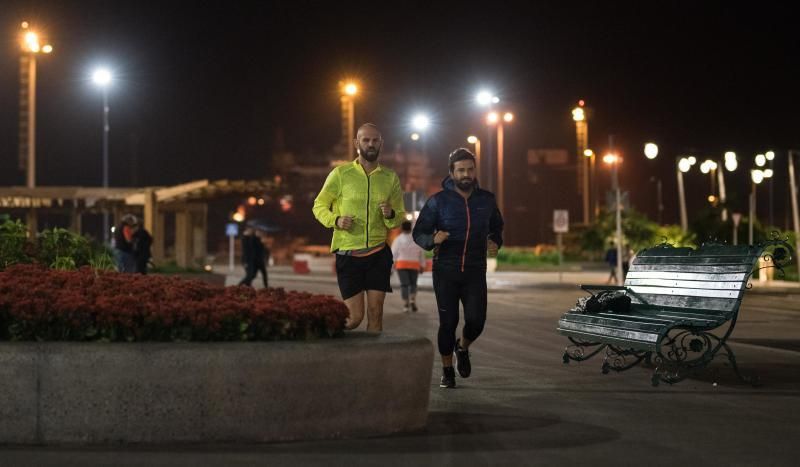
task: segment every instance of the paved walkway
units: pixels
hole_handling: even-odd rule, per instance
[[[430,380],[431,398],[429,424],[423,432],[375,438],[250,445],[73,448],[69,447],[5,447],[0,450],[0,466],[77,466],[98,465],[197,466],[393,466],[644,465],[795,466],[800,455],[800,307],[800,294],[756,287],[746,294],[732,344],[743,371],[759,373],[764,386],[755,388],[739,383],[722,361],[716,361],[707,372],[676,385],[650,386],[649,369],[638,367],[620,374],[601,375],[599,358],[578,364],[563,365],[560,358],[567,340],[555,332],[556,319],[581,295],[575,286],[584,276],[567,285],[552,275],[526,276],[498,273],[489,300],[489,315],[485,332],[472,348],[473,374],[469,379],[458,379],[455,391],[438,388],[439,361]],[[435,342],[438,321],[433,294],[425,289],[419,295],[420,313],[402,313],[399,293],[387,296],[384,326],[386,333],[428,337]],[[296,276],[277,268],[271,271],[271,285],[333,295],[339,294],[333,276]],[[525,286],[505,289],[501,280],[524,282]],[[404,371],[387,360],[386,371]]]

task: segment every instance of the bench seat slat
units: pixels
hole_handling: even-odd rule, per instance
[[[721,256],[687,257],[682,257],[678,256],[672,257],[641,257],[637,256],[634,261],[636,264],[651,265],[741,265],[743,264],[748,265],[753,263],[755,257],[739,257],[735,256],[725,257]]]
[[[752,265],[746,264],[724,265],[697,265],[689,264],[683,265],[661,264],[639,264],[636,257],[629,271],[631,273],[657,271],[667,273],[741,273],[748,274],[752,269]]]
[[[629,294],[632,305],[660,309],[667,308],[684,310],[688,312],[696,310],[704,313],[719,314],[730,314],[739,308],[740,299],[713,298],[689,296],[645,294]]]
[[[724,298],[733,299],[739,298],[741,292],[737,290],[694,289],[690,288],[668,287],[630,286],[630,289],[635,293],[641,294],[658,295],[700,297]]]
[[[681,280],[654,278],[632,278],[628,277],[625,283],[626,286],[645,286],[660,287],[701,289],[718,290],[732,290],[736,291],[741,289],[743,285],[741,281],[720,281],[698,280]]]
[[[709,273],[678,272],[654,270],[650,271],[639,271],[632,267],[626,277],[628,279],[663,279],[687,281],[735,281],[742,282],[747,275],[744,273],[723,273],[719,274]]]

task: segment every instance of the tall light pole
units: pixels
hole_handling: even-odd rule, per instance
[[[774,204],[773,199],[774,185],[771,174],[774,168],[774,161],[775,155],[774,151],[768,151],[764,154],[769,166],[768,170],[771,176],[764,178],[769,178],[769,220],[769,226],[775,226],[774,217]]]
[[[676,172],[678,187],[681,228],[685,234],[688,230],[688,220],[686,207],[685,192],[683,174],[689,171],[692,166],[696,163],[696,158],[692,156],[677,158],[676,161]]]
[[[753,245],[754,239],[754,219],[756,215],[756,186],[761,183],[765,177],[763,171],[759,169],[751,169],[751,188],[749,208],[749,226],[748,235],[749,245]]]
[[[477,177],[479,185],[481,184],[480,180],[481,176],[481,169],[480,171],[481,163],[481,143],[479,138],[473,135],[469,135],[467,139],[467,143],[475,145],[476,166],[477,170]]]
[[[102,184],[103,188],[108,188],[109,184],[109,165],[108,144],[110,127],[109,122],[108,86],[110,86],[112,78],[111,72],[105,68],[99,68],[94,71],[92,75],[92,79],[94,83],[101,88],[103,99],[103,153],[102,176]],[[109,244],[109,216],[107,208],[103,207],[103,237],[104,243]]]
[[[36,145],[36,86],[37,54],[42,53],[48,54],[52,52],[53,48],[50,44],[40,45],[40,37],[31,27],[29,22],[25,21],[20,24],[20,44],[21,48],[20,63],[20,81],[19,144],[19,165],[21,170],[26,170],[26,186],[33,189],[36,185],[36,159],[35,155]],[[29,232],[34,233],[38,230],[36,211],[32,207],[27,214],[27,224]]]
[[[352,81],[340,81],[339,86],[341,95],[340,100],[341,104],[342,132],[341,136],[345,159],[350,159],[353,153],[355,134],[355,125],[354,102],[355,97],[358,92],[358,85]]]
[[[490,191],[494,191],[494,175],[493,146],[494,130],[490,127],[488,130],[487,136],[488,144],[486,148],[486,172],[487,174],[486,179],[487,183],[486,188]],[[484,89],[477,93],[475,100],[479,106],[487,108],[491,111],[493,105],[498,104],[500,100],[498,96],[494,95],[491,91]],[[499,120],[499,116],[495,116],[495,120]],[[480,174],[480,167],[478,167],[479,171]]]
[[[31,188],[36,186],[35,128],[36,122],[36,83],[37,55],[41,53],[50,54],[54,48],[50,44],[40,45],[40,35],[30,27],[30,23],[25,21],[21,23],[20,42],[22,53],[20,57],[20,133],[19,137],[20,167],[26,169],[26,187]]]
[[[798,199],[797,201],[798,192],[794,164],[794,155],[795,151],[789,150],[788,155],[788,162],[790,189],[790,194],[792,210],[793,224],[795,235],[795,241],[796,245],[795,253],[796,255],[800,254],[800,216],[798,213]]]
[[[583,223],[587,226],[590,222],[590,200],[589,161],[584,156],[584,152],[588,147],[588,124],[584,107],[585,102],[581,99],[576,107],[572,110],[572,117],[576,124],[577,156],[577,174],[579,190],[582,194],[583,202]]]
[[[501,213],[505,213],[504,207],[504,123],[511,123],[515,116],[510,112],[505,112],[502,116],[496,112],[490,112],[487,116],[487,124],[491,126],[496,124],[497,138],[497,185],[496,194],[498,203],[498,207]]]
[[[660,226],[663,222],[663,211],[662,182],[660,177],[652,177],[651,180],[655,179],[657,190],[657,218]],[[644,154],[647,159],[654,160],[658,155],[658,146],[654,143],[650,142],[645,144],[644,149]]]
[[[621,162],[621,157],[613,152],[613,137],[609,136],[609,152],[603,158],[603,162],[610,166],[612,171],[612,188],[615,193],[615,241],[617,252],[617,257],[616,274],[617,280],[623,283],[624,281],[622,265],[622,245],[621,208],[621,195],[618,178],[618,167]]]

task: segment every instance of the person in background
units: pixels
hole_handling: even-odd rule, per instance
[[[401,232],[394,241],[391,248],[395,266],[401,285],[401,295],[404,302],[404,312],[417,312],[416,298],[418,274],[424,273],[426,263],[425,252],[415,243],[411,234],[412,229],[412,225],[410,221],[404,221],[401,225]]]
[[[151,246],[153,242],[153,239],[149,232],[141,225],[135,225],[132,237],[132,252],[134,259],[136,273],[147,274],[148,263],[151,257]]]
[[[125,214],[122,218],[119,224],[115,227],[112,242],[112,247],[117,270],[123,273],[132,273],[136,272],[136,263],[133,251],[133,236],[135,228],[138,224],[137,218],[131,214]]]
[[[238,283],[241,285],[252,286],[252,282],[260,271],[261,272],[263,281],[264,288],[268,288],[268,278],[266,270],[266,259],[267,251],[257,231],[253,227],[247,226],[243,232],[242,241],[242,261],[246,271],[246,276]]]

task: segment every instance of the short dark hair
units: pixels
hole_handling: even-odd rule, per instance
[[[407,220],[402,222],[401,227],[402,231],[409,232],[412,230],[412,223],[409,221]]]
[[[452,152],[449,156],[449,171],[453,172],[455,163],[460,161],[467,160],[471,160],[475,164],[476,158],[472,152],[465,148],[458,148]]]

